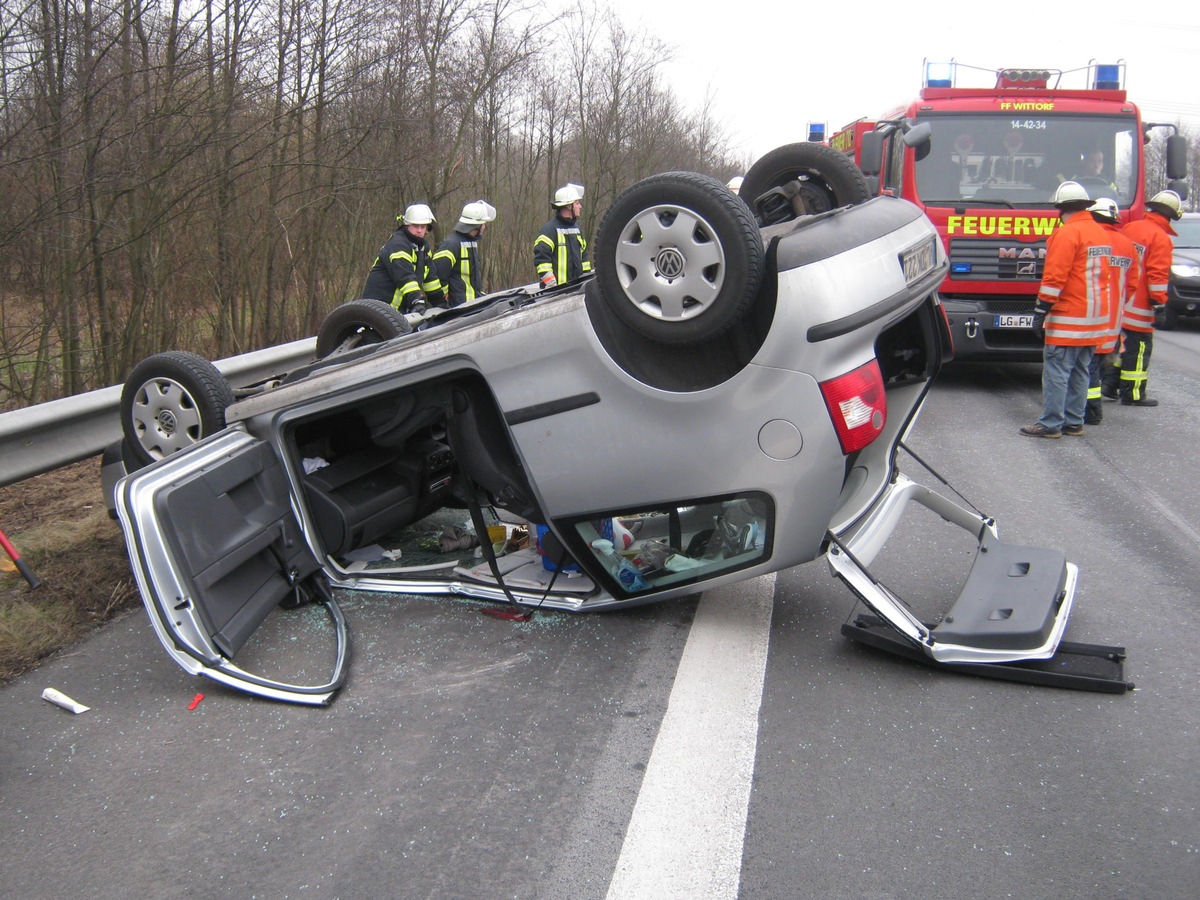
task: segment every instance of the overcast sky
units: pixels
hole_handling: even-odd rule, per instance
[[[816,2],[795,0],[609,0],[628,28],[640,26],[674,49],[674,61],[664,69],[669,83],[692,110],[700,108],[707,91],[712,93],[717,115],[734,139],[737,151],[752,159],[777,146],[804,139],[807,121],[827,122],[831,133],[859,117],[872,117],[915,97],[920,87],[923,60],[950,60],[991,70],[1007,66],[1075,70],[1091,63],[1126,62],[1125,87],[1148,121],[1182,122],[1200,130],[1200,5],[1191,0],[1177,3],[1042,0],[1038,2],[951,2],[932,0],[892,4]],[[887,21],[904,12],[907,21]]]

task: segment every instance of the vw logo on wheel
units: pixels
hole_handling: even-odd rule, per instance
[[[658,274],[667,279],[674,279],[679,277],[683,274],[685,262],[683,255],[674,247],[663,249],[657,256],[655,261]]]

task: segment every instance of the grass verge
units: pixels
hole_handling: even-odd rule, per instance
[[[0,489],[0,527],[43,585],[34,591],[0,550],[0,684],[34,667],[53,654],[77,642],[97,626],[138,602],[138,594],[132,579],[119,526],[107,514],[102,495],[98,459],[91,459]]]

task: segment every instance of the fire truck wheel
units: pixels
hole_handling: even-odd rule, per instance
[[[126,451],[142,466],[170,455],[224,428],[226,408],[235,401],[230,385],[212,363],[194,354],[181,351],[169,351],[148,357],[137,364],[124,383],[120,403],[120,416]]]
[[[760,232],[748,209],[724,184],[708,176],[689,172],[670,172],[648,177],[622,192],[605,213],[596,238],[596,276],[603,302],[596,305],[596,315],[609,316],[646,338],[669,345],[698,344],[725,333],[752,308],[758,296],[766,261]]]
[[[411,326],[401,313],[389,304],[373,299],[357,299],[346,303],[332,310],[321,325],[317,336],[315,352],[318,359],[322,359],[336,352],[343,352],[367,344],[380,343],[411,331]]]
[[[789,220],[803,214],[814,214],[863,202],[871,197],[865,177],[849,157],[824,144],[806,142],[785,145],[770,151],[753,164],[745,176],[739,194],[753,210],[760,224],[767,225]]]

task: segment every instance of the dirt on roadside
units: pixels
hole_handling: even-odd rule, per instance
[[[130,570],[119,525],[108,516],[101,489],[100,466],[98,457],[0,488],[0,528],[42,585],[34,591],[0,549],[0,684],[34,667],[53,654],[73,644],[103,622],[138,602],[138,595]]]

